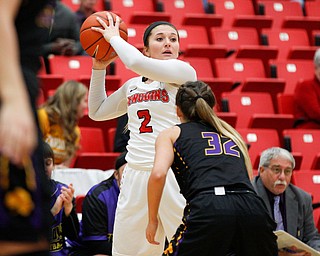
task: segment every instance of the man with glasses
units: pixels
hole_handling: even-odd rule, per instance
[[[277,224],[277,230],[283,230],[307,244],[311,247],[319,251],[320,251],[320,236],[315,226],[313,215],[312,200],[310,194],[297,187],[290,183],[293,170],[295,166],[295,161],[291,153],[282,148],[272,147],[262,152],[259,165],[259,175],[254,178],[253,185],[256,191],[261,197],[265,203],[270,215],[275,221]]]

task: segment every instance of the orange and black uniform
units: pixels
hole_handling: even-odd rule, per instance
[[[243,156],[237,145],[230,139],[220,134],[213,128],[201,122],[190,122],[178,125],[182,131],[174,144],[175,158],[171,168],[174,172],[182,193],[188,202],[184,212],[183,223],[179,227],[173,239],[163,255],[196,255],[200,256],[209,255],[224,256],[231,251],[237,255],[256,256],[272,256],[277,255],[277,248],[276,237],[272,232],[275,224],[268,214],[265,206],[261,199],[255,193],[248,176]]]

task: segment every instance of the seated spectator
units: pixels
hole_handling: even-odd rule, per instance
[[[56,181],[50,178],[51,189],[52,193],[51,198],[51,212],[53,217],[51,237],[50,244],[50,254],[53,255],[60,255],[58,256],[68,255],[68,249],[65,242],[65,237],[74,240],[78,238],[79,230],[79,222],[75,208],[74,189],[72,184],[67,185]],[[54,154],[49,144],[44,141],[43,146],[45,168],[49,179],[54,168]]]
[[[51,31],[49,38],[47,43],[42,46],[42,54],[46,59],[50,54],[59,55],[64,55],[68,56],[81,55],[85,54],[80,42],[80,28],[75,13],[68,7],[59,0],[57,0],[55,8],[55,13]]]
[[[80,4],[79,9],[75,12],[78,22],[79,26],[81,27],[82,24],[85,20],[88,17],[92,14],[96,12],[95,7],[97,0],[80,0]]]
[[[112,247],[113,229],[115,213],[119,194],[120,192],[120,185],[122,174],[126,164],[125,156],[127,152],[123,152],[117,159],[115,165],[115,171],[111,177],[92,187],[88,192],[83,202],[81,226],[80,240],[76,242],[70,242],[74,248],[71,255],[94,255],[99,254],[108,255],[112,255]]]
[[[262,198],[266,205],[270,215],[277,223],[277,228],[287,232],[316,250],[320,251],[320,236],[315,226],[313,214],[312,201],[310,194],[290,183],[291,181],[292,173],[295,166],[295,161],[291,153],[284,149],[276,147],[272,147],[262,152],[259,165],[259,175],[254,178],[253,185],[256,191]],[[280,212],[279,219],[274,211],[277,207],[273,205],[276,200],[275,196],[280,196]]]
[[[80,129],[78,126],[78,121],[84,115],[87,108],[87,87],[81,83],[71,80],[65,82],[57,88],[55,94],[48,99],[40,108],[38,112],[40,127],[43,135],[43,139],[50,145],[54,153],[56,166],[61,167],[70,167],[73,159],[79,147],[80,135]]]
[[[294,114],[296,119],[296,123],[295,127],[303,129],[320,129],[320,48],[315,52],[314,59],[314,72],[315,74],[313,79],[305,80],[297,84],[294,95]]]

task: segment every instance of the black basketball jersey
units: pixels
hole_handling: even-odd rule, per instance
[[[210,126],[200,122],[189,122],[187,123],[179,124],[181,131],[180,135],[174,144],[174,161],[172,165],[172,169],[175,174],[178,183],[182,193],[187,199],[201,191],[212,189],[219,186],[230,186],[248,189],[254,191],[248,176],[243,155],[238,147],[230,138],[223,136]]]

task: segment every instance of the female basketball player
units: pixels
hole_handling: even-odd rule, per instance
[[[256,256],[272,256],[277,255],[277,249],[276,236],[272,233],[275,224],[269,216],[262,200],[256,195],[250,181],[252,174],[252,169],[246,146],[239,134],[229,125],[215,115],[213,108],[216,102],[210,87],[201,81],[188,82],[179,88],[176,98],[177,113],[182,123],[161,132],[156,141],[156,150],[155,161],[148,185],[149,223],[146,232],[146,237],[150,243],[157,244],[155,235],[159,224],[157,216],[163,188],[165,184],[168,170],[171,166],[179,185],[181,192],[186,199],[187,205],[184,211],[183,223],[177,230],[176,234],[165,251],[164,255],[204,256],[209,255],[225,256],[232,251],[237,255]]]
[[[156,235],[160,243],[156,245],[149,244],[145,238],[145,229],[148,221],[147,210],[147,183],[154,162],[155,140],[160,131],[175,124],[179,123],[175,109],[175,98],[177,87],[188,81],[193,81],[197,79],[195,69],[188,64],[177,59],[179,55],[179,37],[177,29],[170,23],[162,21],[152,23],[146,30],[143,37],[144,45],[143,54],[137,49],[122,39],[119,35],[119,17],[113,25],[112,17],[108,13],[109,27],[98,17],[103,28],[91,28],[94,30],[100,32],[115,50],[123,63],[130,69],[140,75],[129,80],[108,98],[105,91],[105,69],[109,62],[94,60],[91,82],[89,92],[89,116],[95,120],[106,120],[118,117],[128,112],[128,128],[130,132],[130,137],[127,148],[128,152],[126,159],[128,164],[124,171],[116,214],[114,232],[113,251],[112,255],[157,256],[161,255],[164,247],[165,236],[170,239],[181,222],[185,201],[179,192],[178,187],[172,172],[169,173],[168,181],[164,190],[162,203],[159,210],[159,220],[161,224]]]

